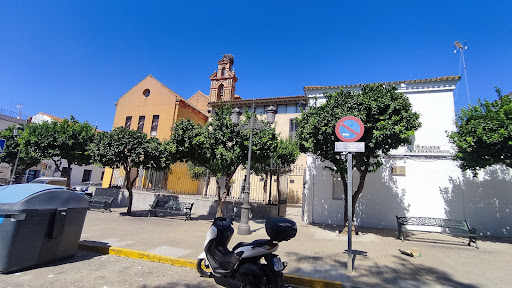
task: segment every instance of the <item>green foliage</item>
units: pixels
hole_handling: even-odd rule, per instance
[[[285,139],[279,139],[276,144],[269,158],[262,158],[263,161],[259,161],[255,163],[251,166],[251,170],[256,174],[260,176],[265,176],[269,175],[276,176],[283,175],[291,171],[291,167],[296,161],[300,153],[299,150],[298,142],[290,138]]]
[[[68,119],[65,119],[60,122],[54,121],[37,124],[32,123],[27,125],[20,138],[20,142],[23,148],[24,153],[30,157],[41,159],[49,159],[53,160],[57,168],[61,169],[62,160],[66,159],[68,167],[75,165],[81,166],[92,164],[92,158],[87,147],[92,143],[96,130],[93,126],[86,122],[81,123],[72,116]],[[68,187],[70,183],[70,175],[65,175],[68,180]]]
[[[169,149],[156,138],[152,137],[148,138],[144,132],[135,130],[130,130],[123,127],[118,127],[109,132],[101,132],[97,134],[94,142],[90,147],[95,162],[115,169],[122,168],[125,172],[125,186],[129,194],[129,201],[127,215],[131,214],[132,201],[133,197],[132,188],[138,176],[136,169],[142,168],[145,169],[150,169],[154,171],[161,171],[169,168],[170,164],[174,162],[174,158],[171,150]]]
[[[199,173],[203,175],[208,170],[211,176],[217,178],[217,195],[219,202],[217,215],[222,215],[221,211],[223,203],[231,189],[230,181],[239,166],[247,162],[250,131],[247,128],[251,117],[246,117],[238,126],[231,121],[232,108],[228,105],[217,107],[209,122],[204,126],[195,123],[188,119],[182,119],[173,126],[169,148],[174,150],[177,160],[193,163],[193,174]],[[269,161],[272,150],[276,147],[277,139],[274,128],[265,123],[260,124],[253,134],[252,158],[254,162],[263,161]],[[219,182],[220,177],[226,177],[224,191],[221,195],[221,188]]]
[[[341,175],[346,174],[346,158],[340,153],[334,152],[335,142],[340,142],[335,133],[336,123],[345,116],[354,116],[360,119],[365,125],[365,131],[363,137],[358,141],[365,142],[365,152],[354,154],[354,165],[359,171],[374,172],[382,165],[381,157],[402,145],[409,144],[410,138],[421,125],[419,121],[419,114],[412,111],[410,101],[401,93],[396,92],[397,87],[387,87],[381,84],[367,84],[362,86],[360,93],[347,90],[341,90],[333,94],[326,95],[327,102],[322,105],[310,107],[308,111],[303,112],[302,117],[297,119],[298,125],[297,138],[299,142],[299,147],[301,152],[314,154],[332,163],[335,167],[334,172]]]
[[[466,108],[462,108],[458,114],[456,120],[457,131],[450,133],[449,137],[452,143],[456,144],[457,150],[454,159],[460,161],[460,168],[464,170],[471,170],[475,176],[478,169],[483,168],[497,164],[502,164],[512,168],[512,103],[511,94],[503,96],[499,88],[496,88],[498,99],[492,102],[479,100],[477,105]]]
[[[0,162],[4,162],[9,164],[13,169],[19,152],[19,156],[17,168],[15,174],[20,176],[25,171],[31,167],[38,165],[42,159],[34,156],[28,153],[21,147],[19,142],[19,138],[14,136],[13,132],[15,125],[13,125],[8,127],[4,130],[0,132],[0,138],[6,140],[4,151],[4,153],[0,154]],[[20,137],[23,132],[20,131]]]
[[[170,153],[158,139],[153,137],[149,138],[144,132],[136,130],[130,130],[123,127],[118,127],[109,132],[101,132],[96,135],[96,139],[91,147],[94,161],[99,164],[113,168],[124,168],[127,172],[133,168],[137,168],[151,169],[157,171],[166,170],[173,161]]]
[[[346,181],[347,165],[345,156],[334,151],[335,142],[340,142],[335,133],[336,123],[345,116],[354,116],[360,119],[365,125],[365,131],[363,136],[359,141],[365,143],[365,153],[355,153],[353,159],[353,165],[360,173],[359,185],[353,195],[353,204],[354,208],[359,196],[363,189],[367,173],[376,172],[382,165],[382,157],[402,145],[409,144],[410,138],[421,125],[419,121],[419,114],[412,111],[410,102],[407,97],[397,91],[396,87],[387,87],[382,84],[366,84],[361,87],[361,92],[354,92],[342,89],[333,94],[326,94],[327,102],[319,106],[313,106],[303,112],[301,117],[297,119],[298,125],[297,136],[300,152],[313,154],[332,163],[335,168],[325,167],[342,176],[342,180]]]

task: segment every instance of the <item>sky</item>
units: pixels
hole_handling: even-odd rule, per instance
[[[80,121],[86,121],[105,131],[112,130],[116,101],[149,74],[186,99],[199,90],[208,95],[210,82],[208,77],[217,69],[217,63],[226,52],[234,55],[234,67],[238,79],[236,91],[243,99],[303,95],[303,87],[311,85],[342,85],[433,78],[454,75],[463,75],[454,94],[456,111],[481,99],[496,100],[495,86],[500,87],[504,94],[512,92],[512,21],[508,18],[512,7],[511,1],[224,1],[42,1],[0,0],[0,108],[30,116],[42,112],[63,118],[72,115]],[[454,54],[454,41],[466,42],[468,49],[464,51],[467,79],[460,64],[460,52]]]

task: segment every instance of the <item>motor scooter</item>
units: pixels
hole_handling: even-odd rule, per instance
[[[296,236],[297,226],[294,221],[284,218],[271,218],[266,221],[265,226],[266,232],[270,239],[261,239],[255,240],[249,243],[241,242],[235,245],[232,250],[227,247],[233,235],[234,231],[231,219],[227,220],[223,217],[217,217],[213,222],[207,234],[204,246],[204,252],[199,255],[196,265],[197,270],[202,277],[213,277],[216,283],[224,287],[253,287],[280,288],[284,287],[282,271],[286,268],[287,262],[281,261],[280,257],[274,253],[278,248],[280,242],[289,240]],[[260,261],[263,258],[265,262]]]

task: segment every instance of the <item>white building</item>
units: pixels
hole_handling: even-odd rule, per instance
[[[397,229],[396,216],[417,216],[462,219],[468,220],[471,227],[477,228],[477,234],[510,238],[512,234],[512,169],[497,165],[481,171],[476,179],[469,173],[462,172],[451,158],[454,150],[447,137],[447,132],[455,130],[455,111],[453,93],[460,76],[451,76],[430,79],[390,82],[384,84],[397,86],[398,90],[408,97],[412,105],[413,110],[420,113],[421,128],[415,133],[414,144],[394,151],[385,159],[383,167],[375,173],[368,174],[363,191],[357,203],[354,222],[359,226]],[[343,224],[344,206],[344,199],[332,193],[336,178],[323,168],[327,164],[308,154],[308,166],[303,200],[304,221],[311,223]],[[357,91],[360,85],[349,85],[345,86],[308,86],[303,88],[311,104],[315,102],[313,98],[318,98],[317,105],[325,102],[324,92],[332,93],[342,88]],[[357,187],[359,176],[354,169],[353,187]]]

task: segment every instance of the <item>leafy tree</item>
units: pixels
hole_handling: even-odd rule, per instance
[[[170,151],[156,138],[152,137],[148,138],[144,132],[136,130],[130,130],[123,127],[118,127],[109,132],[102,132],[98,133],[94,142],[91,146],[94,162],[116,169],[122,168],[125,172],[125,187],[129,195],[129,202],[126,214],[131,215],[133,196],[133,187],[138,177],[138,168],[151,169],[157,171],[162,171],[168,168],[174,160]]]
[[[346,225],[348,220],[347,209],[347,168],[346,157],[340,153],[334,152],[335,142],[341,141],[336,137],[335,130],[336,123],[343,117],[352,115],[359,118],[365,124],[365,132],[360,141],[365,143],[365,152],[353,154],[353,166],[359,173],[360,177],[358,186],[352,196],[352,220],[354,216],[356,203],[363,190],[367,174],[377,171],[382,165],[382,158],[392,150],[402,145],[410,143],[410,138],[421,125],[419,121],[419,114],[412,111],[411,104],[407,97],[397,91],[397,87],[387,87],[382,84],[367,84],[362,86],[360,93],[342,89],[332,94],[326,94],[327,102],[319,106],[313,106],[303,112],[301,117],[297,119],[298,123],[297,138],[299,142],[299,147],[301,152],[313,154],[322,160],[331,162],[334,168],[327,166],[326,168],[340,175],[343,183],[345,199],[344,220]]]
[[[25,155],[33,158],[53,160],[56,168],[67,178],[67,186],[70,187],[70,171],[69,167],[74,164],[79,166],[92,164],[92,158],[87,147],[92,143],[96,130],[93,126],[86,122],[81,123],[71,115],[69,119],[65,119],[60,122],[54,121],[35,124],[34,123],[27,125],[25,130],[20,139]],[[62,160],[66,160],[68,169],[64,170],[62,166]]]
[[[464,171],[469,170],[476,176],[478,169],[502,163],[508,167],[512,168],[512,103],[511,94],[503,96],[500,89],[496,88],[498,99],[492,102],[479,100],[477,105],[461,109],[456,118],[456,125],[457,131],[450,133],[449,137],[452,143],[456,144],[457,150],[454,159],[460,161],[459,167]]]
[[[25,150],[20,145],[18,139],[23,132],[20,131],[20,136],[14,136],[13,132],[15,125],[8,127],[0,133],[0,138],[6,140],[4,151],[4,153],[0,154],[0,162],[8,163],[14,170],[15,162],[19,152],[19,156],[17,168],[15,172],[15,183],[20,183],[23,176],[24,171],[28,170],[31,167],[38,165],[41,161],[41,159],[33,156],[25,152]]]
[[[247,118],[242,124],[238,125],[234,124],[231,119],[231,115],[232,111],[230,105],[224,105],[218,107],[208,123],[204,126],[194,123],[188,119],[182,119],[174,125],[171,139],[172,145],[178,159],[182,161],[191,162],[195,165],[207,169],[212,177],[216,177],[216,192],[218,203],[217,212],[217,216],[222,216],[222,209],[224,201],[230,193],[231,187],[231,180],[239,166],[247,162],[249,138],[249,132],[241,126],[247,123]],[[253,157],[256,159],[270,155],[270,147],[265,148],[266,139],[272,138],[268,131],[269,127],[258,130],[253,135]],[[222,189],[220,180],[223,176],[226,180],[223,189]]]
[[[256,174],[265,178],[263,190],[267,191],[268,180],[269,176],[276,176],[278,193],[278,200],[280,200],[280,176],[284,175],[291,172],[291,167],[296,161],[300,153],[299,150],[298,142],[290,138],[285,139],[279,139],[276,144],[269,158],[262,158],[251,166],[251,168]]]

